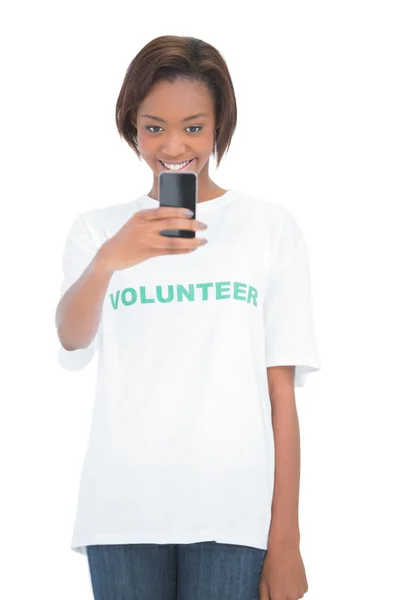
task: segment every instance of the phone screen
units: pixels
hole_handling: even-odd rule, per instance
[[[160,206],[167,206],[187,208],[191,210],[194,214],[193,218],[196,219],[196,210],[198,183],[197,182],[197,173],[191,172],[169,172],[163,171],[159,176],[159,200]],[[191,238],[195,237],[195,232],[190,230],[171,229],[160,232],[164,235],[171,237],[176,237]]]

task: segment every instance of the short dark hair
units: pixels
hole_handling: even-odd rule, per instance
[[[230,74],[224,58],[216,48],[202,40],[192,37],[166,35],[155,38],[142,48],[129,65],[116,103],[116,121],[118,132],[139,157],[136,122],[138,107],[156,82],[164,80],[172,82],[178,79],[202,82],[206,84],[214,100],[216,127],[215,149],[218,167],[224,154],[228,151],[237,121],[237,107],[235,94]]]

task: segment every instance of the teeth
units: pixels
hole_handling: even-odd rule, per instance
[[[167,168],[171,170],[179,170],[187,165],[191,161],[187,161],[179,164],[171,164],[161,161],[163,165]]]

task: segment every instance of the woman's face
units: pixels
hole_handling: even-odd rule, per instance
[[[209,91],[204,83],[179,80],[172,83],[164,81],[156,83],[138,108],[136,125],[137,129],[137,141],[140,154],[152,170],[157,178],[162,171],[169,170],[182,170],[180,163],[192,161],[184,170],[195,172],[199,175],[207,164],[214,148],[215,118],[214,102]],[[161,160],[171,165],[177,165],[175,169],[163,165]]]

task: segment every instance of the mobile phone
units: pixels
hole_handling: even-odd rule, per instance
[[[160,206],[167,206],[187,208],[191,210],[194,214],[193,219],[196,219],[196,207],[198,191],[198,186],[197,173],[191,172],[172,172],[163,171],[159,176],[159,202]],[[196,233],[190,230],[174,229],[169,229],[159,232],[163,235],[169,237],[194,238]]]

